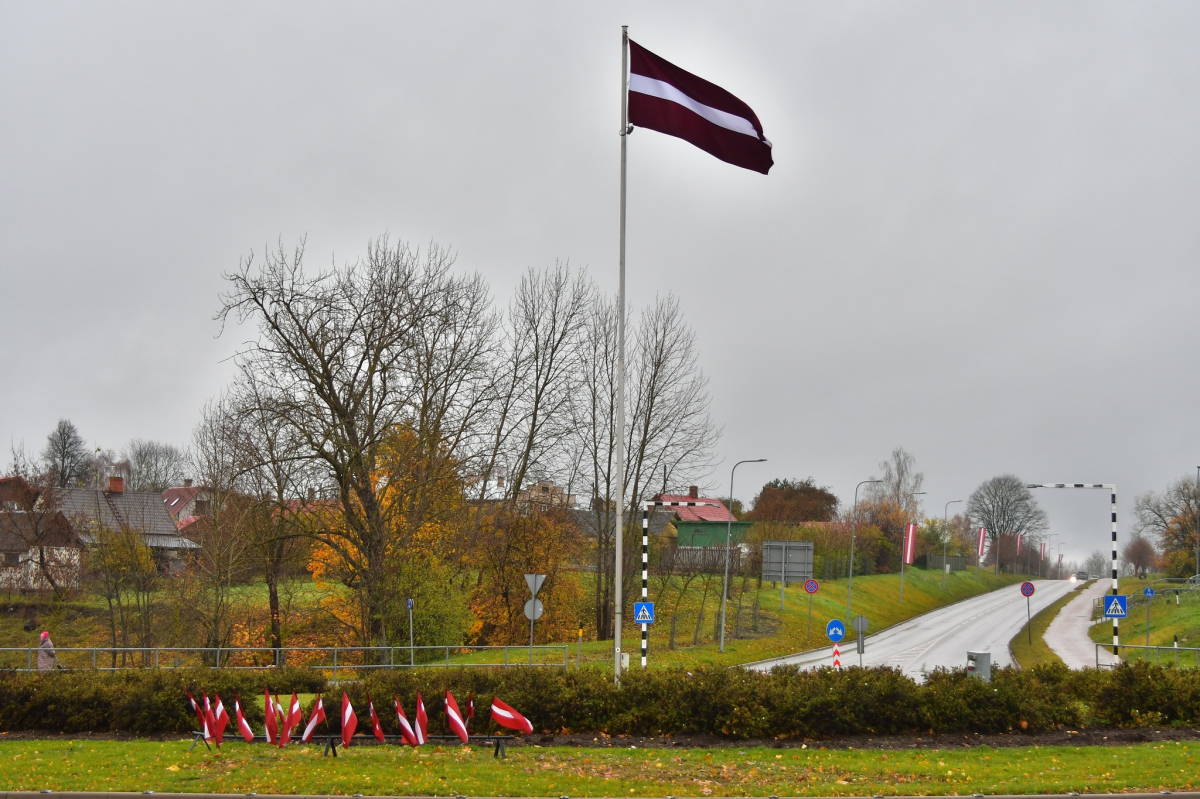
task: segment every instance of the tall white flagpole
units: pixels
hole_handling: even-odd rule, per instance
[[[615,557],[614,578],[614,679],[619,685],[622,665],[623,581],[623,538],[625,390],[625,261],[627,140],[629,131],[627,98],[628,84],[628,26],[622,26],[621,109],[620,139],[621,143],[619,221],[620,233],[619,254],[618,335],[616,434],[616,487],[614,543]]]

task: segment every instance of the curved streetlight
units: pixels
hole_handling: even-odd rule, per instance
[[[722,587],[721,624],[719,651],[724,653],[728,577],[731,540],[734,475],[738,466],[744,463],[757,463],[766,462],[766,459],[750,459],[739,461],[733,465],[731,473],[729,500],[730,505],[727,509],[727,536],[724,569],[724,575]]]
[[[853,574],[853,565],[857,520],[857,497],[859,488],[865,484],[875,484],[883,482],[880,478],[861,481],[856,487],[854,497],[854,502],[852,516],[852,536],[849,567],[848,580],[847,617],[847,624],[851,623],[852,580]]]
[[[942,584],[942,589],[945,590],[945,579],[947,570],[947,550],[948,528],[948,504],[962,503],[964,500],[959,499],[950,501],[945,504],[944,511],[943,545]]]
[[[1060,534],[1049,534],[1047,540],[1047,549],[1050,550],[1053,546],[1052,539]],[[1049,566],[1045,567],[1046,574],[1041,576],[1048,579],[1049,573]]]

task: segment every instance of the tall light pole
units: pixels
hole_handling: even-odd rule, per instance
[[[719,652],[724,652],[728,579],[731,541],[734,475],[738,466],[744,463],[757,463],[766,462],[766,459],[751,459],[740,461],[734,464],[731,473],[727,527],[727,536],[724,569],[724,575],[722,587],[721,620],[721,626]]]
[[[904,568],[907,558],[907,554],[906,550],[908,537],[907,532],[907,523],[902,537],[901,556],[901,573],[900,584],[899,601],[902,605],[903,599],[904,573]],[[918,492],[913,492],[908,495],[910,499],[918,495],[924,495],[928,492],[920,491]]]
[[[1053,545],[1051,540],[1059,534],[1050,534],[1047,541],[1048,549],[1052,549]],[[1044,576],[1048,577],[1049,569],[1047,569],[1047,574]]]
[[[852,536],[848,576],[847,623],[848,625],[851,621],[852,581],[853,571],[853,565],[857,520],[857,497],[859,488],[865,484],[870,484],[881,483],[883,480],[875,479],[861,481],[856,487],[854,497],[854,502],[852,516]]]
[[[1058,557],[1056,561],[1056,579],[1061,580],[1061,548],[1062,544],[1061,543],[1057,545],[1057,553]]]
[[[943,544],[942,584],[942,589],[945,590],[945,579],[947,570],[947,559],[948,523],[948,504],[962,503],[964,500],[959,500],[953,500],[946,503],[944,509],[944,513]]]

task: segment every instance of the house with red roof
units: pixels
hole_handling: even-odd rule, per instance
[[[753,522],[738,521],[720,499],[699,496],[697,486],[690,486],[688,495],[662,494],[659,498],[665,502],[704,502],[710,504],[690,506],[677,506],[671,509],[674,513],[672,523],[678,534],[677,545],[682,547],[691,546],[725,546],[727,533],[731,536],[731,543],[740,543]]]

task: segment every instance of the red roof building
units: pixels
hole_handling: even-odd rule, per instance
[[[673,508],[676,520],[684,522],[720,522],[737,521],[719,499],[700,497],[696,486],[689,486],[689,495],[661,494],[660,499],[665,502],[692,502],[701,501],[713,504],[692,506],[681,506]]]

